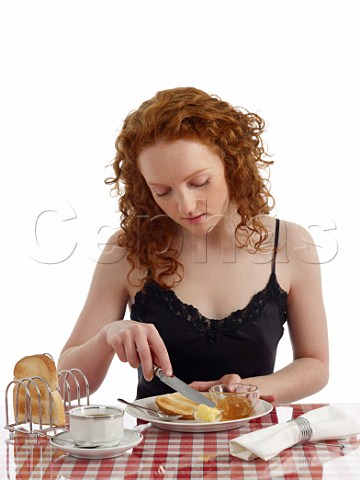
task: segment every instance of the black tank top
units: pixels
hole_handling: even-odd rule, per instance
[[[209,381],[219,379],[224,375],[230,373],[237,373],[243,378],[271,374],[274,368],[277,346],[283,334],[286,317],[286,302],[287,294],[278,283],[275,271],[275,264],[279,233],[279,220],[276,218],[276,226],[271,275],[265,288],[254,295],[248,305],[244,308],[233,312],[225,318],[220,320],[209,319],[200,314],[196,308],[180,301],[172,290],[162,288],[154,281],[147,282],[141,291],[136,294],[131,310],[131,319],[138,322],[154,324],[166,345],[175,375],[187,383],[194,381]],[[138,378],[137,399],[171,392],[172,390],[155,377],[150,383],[144,379],[141,368],[138,368]]]

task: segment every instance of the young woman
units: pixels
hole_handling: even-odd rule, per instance
[[[199,390],[205,391],[217,383],[245,382],[258,385],[263,397],[281,402],[293,402],[314,393],[324,387],[328,379],[328,346],[326,320],[321,289],[320,268],[315,247],[307,230],[293,223],[273,218],[269,215],[274,203],[269,188],[267,171],[271,162],[266,158],[261,138],[265,123],[258,115],[247,112],[195,88],[178,88],[159,92],[127,117],[117,139],[113,178],[107,179],[119,196],[121,228],[109,241],[97,264],[86,303],[59,359],[59,368],[80,368],[87,375],[92,392],[101,385],[114,356],[138,369],[138,399],[171,391],[153,375],[153,364],[160,366],[168,376],[173,373]],[[285,368],[274,372],[277,345],[283,334],[285,321],[288,325],[294,356]],[[132,319],[124,318],[128,305]]]

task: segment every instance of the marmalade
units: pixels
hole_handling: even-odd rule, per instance
[[[218,401],[216,406],[223,411],[222,421],[229,420],[233,420],[246,417],[250,415],[253,411],[253,407],[251,403],[248,399],[234,395],[230,395]]]

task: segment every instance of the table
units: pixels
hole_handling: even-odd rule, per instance
[[[295,404],[285,406],[276,406],[272,412],[261,418],[255,419],[240,428],[216,433],[184,433],[161,430],[149,424],[137,425],[133,424],[134,428],[142,432],[144,439],[142,443],[118,457],[112,459],[94,460],[77,459],[52,446],[47,438],[38,438],[21,434],[12,439],[7,429],[1,428],[0,438],[1,446],[0,468],[1,478],[14,479],[55,479],[59,480],[76,479],[136,479],[244,479],[248,480],[257,479],[339,479],[343,480],[360,479],[360,436],[345,439],[346,448],[342,450],[335,446],[339,442],[333,441],[334,446],[323,446],[312,444],[299,445],[285,451],[268,462],[258,459],[251,462],[246,462],[229,455],[229,440],[245,433],[296,417],[307,411],[322,406],[313,404]],[[337,405],[360,422],[360,404],[342,404]],[[135,420],[127,417],[127,423]]]

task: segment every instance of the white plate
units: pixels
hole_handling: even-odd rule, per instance
[[[56,447],[67,452],[72,456],[79,458],[92,459],[100,459],[116,457],[139,444],[143,439],[142,434],[134,430],[128,429],[124,429],[124,437],[118,445],[110,447],[101,446],[92,448],[86,448],[77,446],[71,436],[70,432],[66,431],[60,433],[51,438],[51,444]]]
[[[233,429],[240,427],[253,419],[261,417],[271,412],[274,407],[269,403],[260,399],[255,407],[253,415],[242,419],[230,420],[217,422],[201,423],[194,420],[187,420],[167,421],[156,419],[150,414],[148,414],[130,406],[126,406],[126,412],[137,418],[150,422],[155,426],[162,429],[173,431],[196,433],[205,432],[213,432]],[[156,396],[136,400],[136,401],[132,403],[158,410],[155,400]]]

